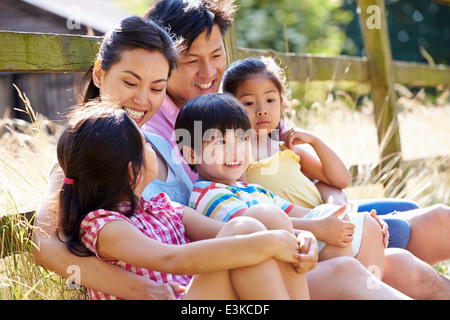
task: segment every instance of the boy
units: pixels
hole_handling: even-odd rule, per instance
[[[250,162],[251,153],[250,138],[252,133],[251,124],[242,105],[231,95],[218,93],[205,95],[192,99],[181,109],[175,124],[175,132],[178,145],[182,154],[192,169],[198,173],[199,177],[195,184],[188,204],[203,215],[219,220],[226,221],[242,214],[251,206],[259,204],[266,204],[274,206],[274,210],[281,210],[290,216],[294,229],[311,231],[317,237],[320,253],[319,260],[324,260],[339,256],[354,256],[358,253],[362,235],[362,225],[356,229],[354,224],[348,221],[345,214],[346,206],[334,206],[324,205],[311,210],[290,203],[258,185],[245,183],[238,181],[245,173]]]

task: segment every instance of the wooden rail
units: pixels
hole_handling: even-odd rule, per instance
[[[0,31],[0,72],[29,72],[38,73],[85,72],[91,67],[98,51],[100,38],[76,35],[47,34]]]
[[[74,35],[48,34],[0,31],[0,72],[66,73],[73,73],[86,72],[91,66],[97,54],[101,37],[94,37]],[[367,57],[337,56],[332,57],[316,54],[285,53],[269,50],[238,48],[236,45],[233,53],[226,52],[230,62],[252,56],[276,56],[286,68],[286,75],[290,80],[299,81],[333,80],[338,81],[351,81],[370,82],[370,76],[368,68],[369,63]],[[430,66],[423,63],[392,61],[392,71],[395,83],[411,86],[435,87],[439,85],[450,85],[450,67],[443,65]],[[227,42],[231,36],[230,32],[225,39],[226,49],[229,49]]]

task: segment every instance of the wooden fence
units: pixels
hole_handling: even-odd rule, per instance
[[[358,0],[358,12],[365,47],[366,57],[337,56],[333,57],[311,54],[284,53],[267,50],[246,49],[237,47],[234,27],[229,31],[224,39],[228,62],[255,55],[265,55],[276,56],[286,68],[288,79],[298,81],[332,80],[337,81],[345,80],[370,83],[379,142],[385,147],[381,149],[380,160],[391,154],[401,154],[400,138],[396,110],[396,94],[393,87],[395,83],[413,86],[435,87],[439,85],[450,86],[450,67],[442,65],[432,66],[420,63],[393,61],[389,40],[385,11],[384,0]],[[86,72],[91,66],[98,50],[101,38],[75,35],[29,33],[0,31],[0,72],[69,73]],[[354,174],[358,166],[354,166],[352,170]],[[376,24],[370,24],[375,20]]]

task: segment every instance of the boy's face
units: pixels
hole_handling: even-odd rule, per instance
[[[243,130],[228,129],[224,136],[220,131],[215,130],[211,137],[202,143],[202,155],[195,154],[195,165],[200,178],[230,185],[235,185],[237,180],[244,174],[248,167],[250,162],[250,157],[251,151],[250,140]]]

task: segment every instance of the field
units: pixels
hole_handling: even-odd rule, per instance
[[[449,138],[450,126],[450,104],[449,99],[450,89],[440,90],[431,100],[421,91],[415,93],[401,87],[399,102],[399,116],[403,155],[404,160],[428,158],[422,165],[404,172],[399,169],[387,169],[374,177],[370,177],[371,165],[379,160],[375,125],[370,100],[366,98],[357,100],[344,92],[334,91],[306,108],[297,108],[294,118],[297,125],[315,132],[331,145],[344,160],[347,165],[363,164],[368,174],[357,178],[346,192],[350,199],[392,196],[415,200],[422,206],[438,203],[450,204],[450,142]],[[30,117],[32,124],[17,120],[0,119],[0,216],[2,220],[0,236],[2,245],[0,250],[0,299],[85,299],[85,291],[69,289],[64,280],[55,274],[35,265],[29,253],[17,253],[5,257],[4,250],[8,244],[23,252],[29,252],[32,244],[26,240],[29,232],[34,228],[17,214],[37,209],[45,191],[50,168],[55,161],[55,143],[59,128],[39,115],[35,115],[29,103],[24,96],[25,103],[24,110]],[[390,193],[386,194],[382,184],[387,184],[393,176],[400,177],[401,188],[392,187]],[[450,275],[450,262],[444,262],[434,268],[443,275]]]

